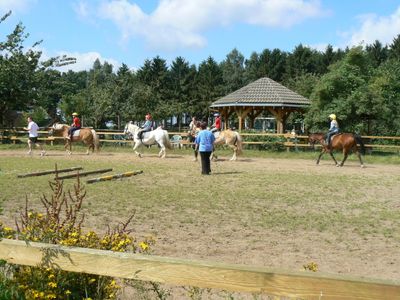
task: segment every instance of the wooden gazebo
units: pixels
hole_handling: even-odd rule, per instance
[[[226,120],[234,113],[238,116],[239,131],[243,129],[244,118],[249,118],[250,122],[250,127],[253,129],[255,118],[265,110],[269,112],[275,117],[277,125],[277,133],[284,133],[285,124],[286,120],[290,113],[296,111],[303,112],[306,107],[310,105],[310,100],[298,94],[269,78],[265,77],[257,80],[243,87],[238,90],[219,99],[211,104],[210,109],[217,111],[221,114],[223,121],[227,124]]]

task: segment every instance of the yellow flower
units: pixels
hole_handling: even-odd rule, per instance
[[[48,279],[52,279],[56,277],[55,276],[54,274],[50,274],[48,277]]]
[[[89,283],[92,283],[96,281],[96,279],[95,278],[91,278],[89,281]]]
[[[141,242],[139,245],[142,249],[143,250],[145,251],[146,250],[150,247],[149,246],[146,242]]]
[[[70,295],[71,293],[71,291],[70,290],[66,290],[65,293],[66,295]]]
[[[57,283],[55,282],[50,282],[49,281],[48,286],[52,288],[56,288],[57,287]]]
[[[14,230],[13,229],[9,227],[5,227],[3,228],[5,232],[9,232]]]

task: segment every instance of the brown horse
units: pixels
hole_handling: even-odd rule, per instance
[[[237,160],[237,156],[241,154],[242,154],[242,139],[240,135],[237,131],[234,131],[229,129],[219,132],[215,132],[218,133],[214,142],[214,145],[228,145],[232,150],[233,148],[233,155],[231,159],[230,160],[232,161]],[[211,155],[211,158],[217,158],[213,151]]]
[[[314,133],[309,135],[309,142],[311,146],[314,146],[316,142],[321,143],[322,147],[321,153],[320,153],[316,163],[318,165],[323,154],[328,152],[338,167],[343,165],[347,158],[350,151],[356,153],[359,159],[361,167],[364,167],[360,152],[361,149],[361,154],[365,155],[365,147],[363,142],[360,136],[356,134],[348,133],[341,133],[334,135],[331,139],[331,149],[328,149],[328,145],[326,144],[325,137],[325,133]],[[343,160],[338,163],[335,158],[333,154],[333,150],[342,150],[343,154]],[[357,144],[361,145],[359,150],[359,148]]]
[[[72,140],[68,139],[68,130],[70,127],[69,125],[56,123],[50,129],[49,135],[56,135],[64,137],[65,146],[64,147],[69,155],[71,154],[72,142],[82,141],[84,144],[88,145],[88,148],[86,154],[89,154],[89,150],[92,149],[92,152],[99,150],[99,139],[94,129],[88,128],[82,128],[79,130],[75,131]]]

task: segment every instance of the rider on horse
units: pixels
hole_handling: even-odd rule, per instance
[[[152,117],[150,113],[147,113],[145,117],[145,121],[146,120],[144,124],[138,132],[138,138],[141,139],[144,132],[147,132],[152,130],[152,124],[153,126]]]
[[[67,139],[72,140],[74,132],[77,130],[79,130],[81,127],[81,123],[79,118],[78,117],[78,113],[75,112],[72,114],[73,118],[73,124],[72,122],[70,129],[69,127]]]
[[[214,115],[216,118],[214,124],[212,126],[211,132],[213,132],[220,131],[221,129],[221,118],[219,113],[215,113]]]
[[[339,133],[339,127],[338,123],[336,119],[336,115],[334,114],[330,114],[329,117],[331,121],[329,130],[326,136],[326,140],[327,148],[330,149],[331,149],[331,140],[332,136],[338,133]]]

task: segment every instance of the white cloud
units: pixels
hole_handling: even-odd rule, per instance
[[[374,14],[364,15],[359,17],[360,21],[360,27],[355,30],[350,31],[344,33],[344,36],[348,36],[347,43],[346,41],[345,46],[355,46],[362,45],[371,44],[378,40],[383,44],[390,44],[397,35],[400,34],[400,5],[395,12],[391,15],[387,16],[378,16]]]
[[[0,16],[1,16],[11,10],[14,13],[22,12],[26,12],[32,4],[36,3],[38,1],[36,0],[0,0]]]
[[[61,72],[66,72],[69,70],[76,72],[86,70],[90,70],[93,66],[93,64],[97,58],[103,65],[105,61],[106,62],[113,65],[113,71],[115,72],[122,64],[114,59],[110,58],[105,58],[101,56],[98,52],[88,52],[84,53],[72,52],[61,51],[51,55],[44,49],[35,49],[43,52],[41,58],[43,61],[47,60],[51,57],[61,56],[66,55],[64,56],[76,58],[76,63],[60,67],[54,68]]]
[[[150,14],[146,14],[137,4],[124,0],[115,0],[101,3],[98,9],[98,14],[100,18],[111,20],[120,29],[123,42],[135,37],[142,37],[152,49],[175,49],[180,47],[193,48],[203,47],[207,42],[203,34],[209,28],[228,26],[237,23],[242,23],[267,27],[290,27],[301,22],[305,19],[319,17],[325,14],[321,7],[319,0],[189,0],[161,0],[157,8]]]

